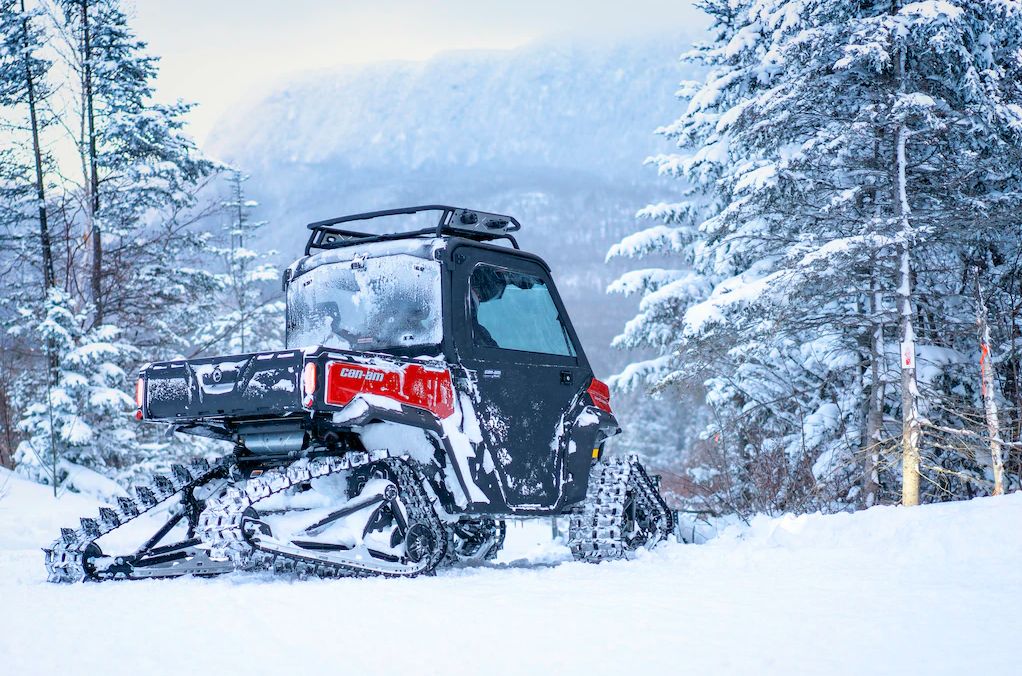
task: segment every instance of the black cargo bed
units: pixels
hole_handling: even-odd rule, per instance
[[[179,421],[251,417],[270,415],[280,416],[302,411],[300,380],[304,357],[302,350],[290,350],[154,363],[144,368],[141,374],[145,382],[145,418],[152,420]]]

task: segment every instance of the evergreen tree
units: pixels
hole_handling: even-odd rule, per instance
[[[269,262],[276,252],[270,251],[259,253],[252,246],[260,230],[266,225],[265,221],[252,220],[252,211],[259,204],[245,195],[244,184],[249,178],[237,170],[227,172],[228,198],[221,202],[222,216],[225,220],[218,237],[213,238],[209,245],[210,251],[222,260],[220,302],[210,322],[199,331],[193,342],[197,345],[196,352],[214,349],[220,352],[240,353],[279,348],[283,341],[283,302],[267,298],[267,285],[272,284],[274,293],[280,276],[275,265]]]
[[[0,132],[6,143],[0,151],[0,257],[5,273],[0,284],[0,316],[9,330],[3,341],[5,351],[12,357],[17,353],[17,335],[22,328],[34,334],[45,319],[44,299],[56,283],[54,253],[46,202],[48,185],[44,175],[52,170],[52,158],[43,145],[42,136],[54,121],[43,104],[49,94],[46,79],[51,63],[40,56],[45,36],[40,29],[40,10],[26,11],[24,0],[1,0],[0,5],[0,110],[4,111]],[[59,355],[55,345],[44,341],[45,366],[19,375],[16,366],[23,361],[5,358],[0,366],[0,385],[4,391],[0,401],[2,408],[3,446],[0,450],[0,464],[9,464],[15,444],[17,408],[14,393],[15,383],[48,391],[56,385],[59,369]]]
[[[45,302],[45,320],[39,325],[39,341],[54,345],[62,355],[60,372],[55,386],[46,389],[44,400],[25,401],[20,427],[26,438],[19,444],[15,458],[19,472],[38,481],[58,486],[74,465],[86,466],[112,476],[129,476],[137,464],[146,459],[145,449],[140,448],[132,418],[135,408],[135,401],[127,392],[129,378],[120,364],[138,361],[137,350],[119,341],[118,330],[109,324],[83,333],[84,317],[75,315],[71,309],[71,299],[61,291],[53,289]],[[25,387],[22,392],[31,394],[34,390]]]
[[[259,349],[279,343],[281,306],[265,283],[277,275],[264,256],[256,253],[251,243],[263,224],[250,218],[254,203],[245,198],[241,174],[231,176],[232,197],[222,204],[216,197],[220,167],[203,157],[182,130],[189,104],[156,102],[153,97],[158,61],[134,35],[119,0],[59,0],[49,13],[53,29],[47,34],[39,9],[26,11],[21,0],[0,0],[0,215],[0,319],[5,324],[0,359],[0,463],[17,463],[19,471],[58,487],[82,465],[123,481],[212,450],[211,443],[189,437],[169,438],[132,420],[134,373],[141,361],[193,356],[207,350],[236,351]],[[60,167],[46,150],[64,134],[74,134],[80,160]],[[57,59],[58,72],[71,75],[58,87],[50,85],[51,65],[41,54]],[[229,222],[221,231],[207,232],[209,223],[226,215]],[[46,40],[63,39],[58,49],[46,49]]]
[[[964,262],[996,247],[1002,260],[1019,246],[1004,242],[1004,232],[1017,232],[1019,122],[1020,8],[1010,3],[968,2],[868,3],[708,0],[702,4],[714,20],[715,39],[687,56],[709,67],[705,82],[686,84],[687,113],[660,132],[677,142],[683,152],[653,159],[661,171],[686,181],[680,202],[650,206],[641,213],[662,223],[623,240],[610,256],[668,255],[679,264],[628,273],[613,289],[643,294],[640,311],[616,342],[625,347],[653,347],[662,357],[633,367],[620,383],[703,383],[713,418],[703,437],[718,448],[713,476],[725,475],[729,508],[738,510],[835,508],[890,499],[898,478],[895,443],[907,460],[902,478],[925,475],[924,499],[944,499],[986,484],[976,448],[950,450],[940,440],[942,429],[968,429],[961,400],[975,397],[975,378],[964,373],[976,346],[966,347],[963,272]],[[964,214],[984,213],[982,224]]]
[[[0,132],[18,142],[19,128],[26,126],[34,180],[28,179],[25,163],[18,158],[15,144],[5,148],[0,156],[0,186],[4,186],[3,222],[9,225],[16,224],[31,213],[22,201],[32,192],[35,199],[35,215],[38,220],[39,260],[44,286],[48,288],[55,285],[55,273],[47,213],[45,172],[51,167],[52,159],[42,146],[41,135],[53,121],[51,116],[43,112],[41,104],[48,94],[46,79],[51,63],[39,55],[45,37],[38,26],[40,11],[27,12],[24,0],[0,0],[0,107],[16,112],[12,120],[23,117],[28,125],[19,125],[15,122],[8,123]]]
[[[126,327],[144,326],[157,309],[164,316],[182,301],[151,286],[154,281],[173,275],[176,281],[172,291],[204,291],[216,287],[212,277],[187,264],[202,255],[202,239],[189,229],[216,207],[211,203],[196,212],[197,194],[213,175],[214,165],[199,154],[192,141],[182,133],[184,116],[192,106],[181,102],[168,105],[152,101],[159,60],[147,54],[145,43],[134,38],[118,0],[63,0],[66,33],[77,54],[83,136],[79,141],[85,174],[80,197],[92,253],[89,283],[96,325],[109,319]],[[187,320],[191,312],[168,317],[171,323],[161,327],[180,337],[179,327],[195,326]],[[147,342],[145,336],[135,334],[133,340]]]
[[[0,312],[8,325],[5,349],[20,355],[17,371],[4,368],[3,420],[22,419],[19,425],[8,424],[3,437],[13,444],[22,435],[16,456],[25,473],[60,481],[62,473],[39,453],[46,438],[54,439],[59,452],[56,464],[77,463],[123,478],[188,451],[153,437],[157,432],[131,421],[133,373],[142,360],[176,357],[192,352],[197,335],[215,313],[217,297],[224,285],[212,262],[216,254],[199,226],[219,207],[209,196],[217,167],[202,156],[182,130],[186,103],[165,105],[152,100],[158,62],[132,34],[125,15],[115,0],[71,0],[58,3],[57,28],[67,44],[54,52],[77,77],[60,87],[60,104],[34,110],[24,73],[32,73],[37,98],[48,96],[46,63],[36,57],[41,41],[34,14],[7,2],[0,22],[4,51],[0,52],[1,102],[13,114],[4,120],[26,119],[8,132],[17,142],[3,157],[0,207],[6,246],[0,256],[8,271]],[[66,166],[58,172],[39,137],[49,122],[43,110],[65,116],[50,134],[80,129],[81,181],[76,187]],[[46,225],[62,236],[51,241],[52,254],[46,263]],[[48,203],[44,186],[56,194]],[[52,350],[46,340],[62,340]]]

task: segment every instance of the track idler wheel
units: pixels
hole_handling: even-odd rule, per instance
[[[82,556],[83,568],[89,577],[93,577],[96,572],[95,562],[104,556],[102,549],[94,542],[90,542],[82,552]]]
[[[417,563],[429,557],[436,551],[437,543],[435,538],[429,527],[421,523],[414,523],[409,526],[405,539],[405,549],[408,559],[414,563]]]

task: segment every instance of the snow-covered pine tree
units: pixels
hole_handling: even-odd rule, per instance
[[[166,105],[153,99],[159,59],[147,53],[146,45],[135,37],[119,0],[60,0],[63,21],[60,28],[72,56],[69,64],[77,76],[78,90],[69,100],[81,122],[69,128],[82,130],[78,142],[84,179],[71,196],[81,205],[66,227],[82,234],[89,244],[88,257],[75,260],[75,289],[89,289],[76,300],[90,305],[84,333],[107,332],[118,337],[119,343],[130,347],[133,357],[116,365],[131,374],[141,361],[187,356],[197,350],[196,342],[220,308],[217,300],[225,285],[216,268],[216,251],[209,247],[211,235],[202,229],[219,208],[213,186],[219,167],[201,155],[190,138],[183,133],[184,117],[192,105],[181,102]],[[187,439],[166,440],[151,426],[132,430],[138,441],[134,451],[124,456],[125,468],[136,474],[165,469],[188,454],[206,452],[206,446]],[[127,377],[124,390],[128,393],[135,379]]]
[[[235,353],[280,348],[283,342],[283,303],[276,299],[278,294],[279,271],[271,262],[275,251],[258,252],[253,246],[259,231],[266,225],[265,221],[253,220],[252,213],[259,203],[247,197],[244,186],[249,177],[237,170],[231,170],[226,173],[229,196],[221,202],[223,224],[218,234],[212,238],[209,244],[210,251],[222,260],[220,301],[208,324],[195,335],[193,354],[210,350]]]
[[[42,144],[41,136],[54,120],[42,105],[49,93],[46,79],[51,63],[39,55],[45,39],[39,25],[41,10],[27,11],[24,0],[0,0],[0,107],[13,113],[0,131],[11,143],[4,148],[0,163],[6,167],[2,176],[4,215],[4,223],[16,224],[26,217],[35,217],[38,222],[39,265],[46,288],[56,285],[52,246],[47,215],[45,174],[52,164],[52,159]],[[35,198],[35,207],[22,214],[22,198],[29,194]],[[25,122],[19,125],[18,118]]]
[[[9,463],[15,454],[23,472],[52,483],[78,464],[124,480],[211,449],[191,438],[165,439],[152,427],[140,427],[132,420],[134,373],[140,361],[190,356],[207,349],[226,351],[267,347],[280,335],[279,306],[266,300],[276,293],[263,282],[277,275],[250,243],[261,224],[253,221],[237,175],[233,195],[224,205],[216,196],[218,167],[201,156],[182,128],[189,104],[160,104],[152,98],[158,62],[135,37],[118,0],[60,0],[49,14],[50,23],[39,22],[38,10],[24,12],[20,0],[0,0],[0,103],[3,107],[0,153],[0,261],[6,274],[0,280],[0,317],[5,323],[0,369],[1,462]],[[73,134],[80,160],[58,168],[46,150],[62,133]],[[44,24],[64,41],[55,49],[41,50]],[[66,81],[52,88],[43,51],[57,59],[55,71]],[[231,223],[222,233],[208,232],[208,224],[226,212]],[[52,96],[45,107],[29,105]],[[60,342],[49,350],[46,340]]]
[[[21,416],[20,433],[28,444],[17,453],[28,473],[35,472],[31,458],[44,428],[49,429],[55,392],[72,400],[51,425],[66,457],[58,461],[80,463],[116,477],[147,470],[146,463],[163,466],[186,450],[149,437],[157,431],[138,427],[131,418],[133,373],[141,360],[175,357],[192,352],[196,334],[216,311],[217,294],[224,288],[199,222],[219,209],[212,192],[201,196],[217,170],[182,132],[186,103],[166,105],[152,100],[158,62],[133,35],[119,3],[113,0],[71,0],[59,3],[54,23],[65,44],[52,52],[62,59],[59,67],[75,75],[59,89],[60,103],[46,108],[65,117],[55,129],[76,130],[83,179],[75,186],[72,167],[43,170],[54,182],[55,201],[62,208],[49,210],[51,229],[62,236],[53,246],[60,261],[55,281],[56,293],[46,293],[39,261],[39,222],[25,219],[47,203],[31,192],[29,203],[15,203],[12,193],[3,197],[5,214],[19,214],[3,234],[19,246],[4,249],[4,261],[17,261],[19,275],[8,276],[33,296],[36,311],[5,292],[5,318],[13,318],[8,336],[19,356],[18,382],[4,384],[5,420]],[[50,385],[32,374],[46,373],[42,336],[51,336],[56,315],[64,318],[58,380]],[[30,186],[27,156],[19,152],[16,157],[19,180]],[[7,429],[3,438],[19,439]]]
[[[45,362],[41,369],[22,374],[18,332],[22,329],[34,334],[45,317],[44,299],[55,284],[54,246],[50,232],[46,200],[48,185],[45,175],[52,171],[52,158],[43,144],[42,135],[55,120],[43,104],[50,93],[46,79],[51,63],[40,56],[44,40],[39,7],[27,12],[24,0],[0,0],[0,111],[0,137],[4,140],[0,156],[0,259],[4,272],[0,285],[0,318],[8,329],[2,339],[4,353],[0,361],[0,424],[4,428],[0,445],[0,465],[11,465],[17,440],[17,406],[14,384],[30,384],[36,388],[52,389],[56,384],[59,368],[59,355],[54,345],[44,342]]]
[[[655,348],[661,357],[629,369],[618,385],[703,383],[714,419],[704,433],[715,459],[699,473],[726,487],[726,507],[738,510],[836,508],[891,498],[897,476],[896,447],[909,431],[919,435],[924,422],[936,430],[947,416],[940,393],[964,389],[953,371],[969,354],[944,345],[958,336],[964,287],[952,283],[964,260],[977,252],[961,237],[978,226],[961,221],[962,214],[981,204],[988,217],[974,239],[1001,240],[1018,204],[1019,101],[1019,3],[953,2],[793,2],[786,0],[706,0],[702,5],[714,20],[715,39],[686,57],[709,67],[706,80],[682,87],[689,106],[682,118],[661,130],[682,152],[653,159],[662,172],[682,179],[682,200],[649,206],[640,213],[661,223],[625,239],[611,250],[610,256],[667,255],[678,264],[632,272],[621,278],[611,290],[643,294],[640,311],[616,341],[621,346]],[[948,476],[979,485],[983,479],[969,453],[948,453],[930,432],[921,441],[927,499],[942,499],[961,492]],[[896,334],[917,371],[896,382],[900,355],[891,348]],[[899,328],[893,311],[899,291],[905,312]]]
[[[194,306],[218,286],[214,275],[203,269],[204,239],[194,231],[194,224],[215,210],[215,202],[198,203],[197,196],[214,175],[215,165],[201,156],[191,139],[183,134],[184,116],[192,106],[186,103],[162,104],[153,99],[159,59],[146,53],[146,44],[136,39],[118,0],[60,0],[64,21],[61,28],[74,55],[72,65],[78,77],[79,90],[73,100],[77,105],[82,135],[78,140],[84,174],[78,197],[84,218],[77,226],[84,228],[90,245],[89,275],[82,288],[89,288],[94,324],[118,323],[133,344],[174,350],[185,346],[205,307]],[[154,327],[153,317],[162,321]]]
[[[120,364],[138,362],[138,352],[131,346],[118,341],[118,329],[108,324],[86,332],[80,330],[86,317],[74,315],[70,309],[71,299],[60,289],[51,289],[45,304],[45,318],[38,328],[38,340],[56,347],[61,353],[60,371],[55,384],[45,390],[45,399],[24,401],[20,429],[26,436],[19,446],[15,457],[19,472],[35,480],[58,487],[78,467],[87,467],[112,477],[130,477],[146,455],[139,446],[136,426],[131,423],[136,402],[125,392],[131,380]],[[30,386],[20,391],[29,394],[35,393]]]
[[[924,500],[988,493],[993,487],[994,470],[984,427],[982,388],[976,374],[980,357],[975,338],[976,300],[973,293],[971,266],[982,268],[983,282],[1001,288],[1017,283],[1002,261],[1019,256],[1022,167],[1019,162],[1022,133],[1022,4],[963,1],[896,3],[888,16],[866,17],[860,23],[849,52],[848,68],[870,68],[871,59],[857,60],[861,45],[884,39],[889,43],[896,90],[890,118],[894,126],[896,183],[899,189],[898,215],[908,214],[897,231],[901,271],[908,261],[909,274],[901,276],[896,292],[914,289],[911,316],[915,350],[903,339],[899,357],[904,371],[907,356],[914,355],[920,393],[918,430],[903,424],[902,439],[918,434]],[[1018,334],[1018,312],[1004,327],[1006,335]],[[901,417],[907,424],[905,387],[903,382]],[[902,499],[912,502],[908,490]]]

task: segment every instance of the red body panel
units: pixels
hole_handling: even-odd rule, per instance
[[[385,397],[402,404],[430,411],[440,418],[446,418],[454,413],[454,391],[450,372],[446,369],[426,367],[420,364],[409,364],[401,367],[379,366],[367,366],[353,362],[333,361],[327,364],[324,399],[327,404],[341,406],[348,405],[358,394],[371,394]]]

